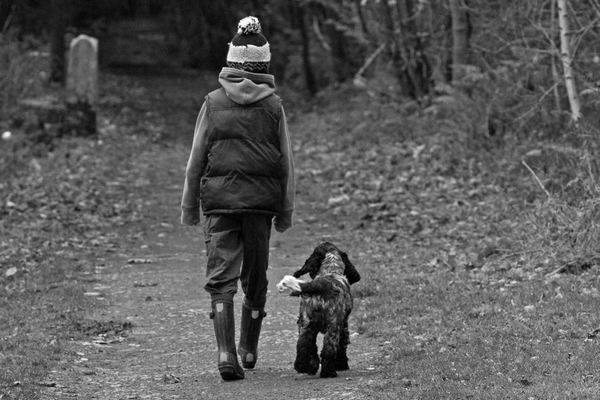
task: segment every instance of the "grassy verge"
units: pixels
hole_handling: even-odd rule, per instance
[[[56,365],[59,360],[65,357],[61,345],[74,334],[74,324],[80,317],[87,304],[82,286],[77,281],[72,267],[53,261],[48,261],[35,266],[36,271],[20,272],[15,276],[1,281],[0,296],[0,361],[2,365],[0,372],[0,391],[3,399],[34,399],[41,387],[56,384],[45,379],[48,370]]]
[[[68,354],[63,345],[65,341],[103,334],[119,333],[130,328],[127,322],[111,321],[97,321],[86,319],[91,309],[100,305],[91,295],[97,282],[93,273],[117,254],[140,244],[142,225],[156,218],[159,211],[149,206],[156,191],[161,189],[154,186],[154,166],[148,166],[148,159],[155,160],[166,146],[172,146],[174,138],[189,139],[198,107],[189,99],[197,97],[191,87],[205,87],[204,78],[196,74],[182,77],[165,76],[132,78],[126,75],[104,74],[102,80],[98,137],[87,139],[64,137],[47,145],[30,141],[30,135],[15,129],[11,138],[0,142],[0,235],[0,399],[34,399],[43,387],[56,384],[45,379],[49,370],[59,368],[78,368],[73,361],[79,358],[76,354]],[[179,182],[181,173],[178,167],[175,173]]]
[[[358,306],[354,313],[359,333],[378,338],[381,348],[373,362],[398,377],[405,398],[433,399],[444,398],[595,398],[599,382],[594,373],[600,365],[597,348],[600,298],[598,268],[591,243],[596,231],[594,191],[580,191],[590,182],[577,159],[560,163],[544,151],[560,141],[522,139],[519,144],[506,139],[463,137],[444,129],[446,123],[426,115],[404,114],[400,106],[348,89],[340,94],[346,102],[323,102],[317,111],[301,115],[294,125],[303,141],[297,148],[299,171],[299,197],[316,191],[315,214],[326,215],[333,240],[343,240],[364,277],[354,288]],[[552,201],[520,161],[527,160],[552,196]],[[588,261],[578,267],[560,268],[578,256]],[[572,213],[577,219],[558,219],[559,211]],[[567,197],[579,186],[580,198]]]
[[[12,171],[0,185],[0,266],[0,391],[5,399],[22,398],[31,400],[42,387],[56,384],[43,379],[49,369],[57,367],[57,360],[72,357],[61,350],[63,342],[87,334],[80,329],[86,313],[94,303],[85,291],[94,284],[94,269],[126,243],[129,238],[119,238],[117,231],[120,226],[140,220],[140,211],[143,207],[143,198],[133,198],[130,187],[135,187],[138,177],[127,174],[136,160],[128,157],[146,139],[120,138],[106,136],[100,141],[63,139],[44,155],[34,156],[35,152],[21,151],[23,168]]]

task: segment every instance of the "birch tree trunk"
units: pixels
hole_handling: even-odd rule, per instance
[[[581,107],[579,98],[573,73],[572,63],[573,63],[571,48],[568,15],[566,0],[557,0],[559,26],[560,32],[561,56],[563,67],[564,78],[571,110],[571,117],[573,122],[577,123],[581,116]]]
[[[556,48],[555,38],[556,20],[556,2],[552,0],[551,3],[551,17],[550,15],[551,21],[550,27],[551,47],[550,49],[551,53],[551,70],[554,82],[554,86],[553,91],[556,110],[560,116],[562,113],[561,99],[559,91],[559,82],[560,80],[558,70],[556,63],[556,58],[554,52]]]

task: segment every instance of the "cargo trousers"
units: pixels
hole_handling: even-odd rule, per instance
[[[237,292],[239,280],[245,297],[244,304],[253,308],[261,308],[265,306],[268,282],[267,275],[272,216],[263,214],[245,213],[238,214],[210,214],[206,216],[203,227],[208,258],[206,271],[207,281],[204,288],[211,296],[212,300],[232,301],[234,296]]]

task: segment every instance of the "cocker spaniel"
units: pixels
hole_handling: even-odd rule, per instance
[[[348,258],[347,254],[341,251],[333,243],[325,242],[318,245],[300,270],[296,271],[293,275],[287,275],[278,283],[277,287],[280,292],[291,291],[291,295],[300,296],[301,300],[298,322],[299,332],[296,356],[294,367],[297,372],[315,375],[321,365],[320,377],[337,377],[336,371],[349,369],[347,354],[347,346],[349,342],[348,319],[353,306],[353,300],[349,285],[360,281],[360,275]],[[324,334],[322,350],[319,358],[316,341],[318,332]],[[297,278],[308,273],[313,281],[304,281]]]

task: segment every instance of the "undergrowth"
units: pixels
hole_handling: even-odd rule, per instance
[[[557,260],[558,270],[563,271],[567,268],[585,268],[600,264],[600,252],[597,247],[600,242],[600,185],[598,179],[600,168],[600,145],[597,140],[599,129],[583,121],[558,140],[551,143],[546,143],[530,154],[532,180],[545,195],[536,202],[528,222],[531,229],[530,246],[537,245],[548,256]]]

